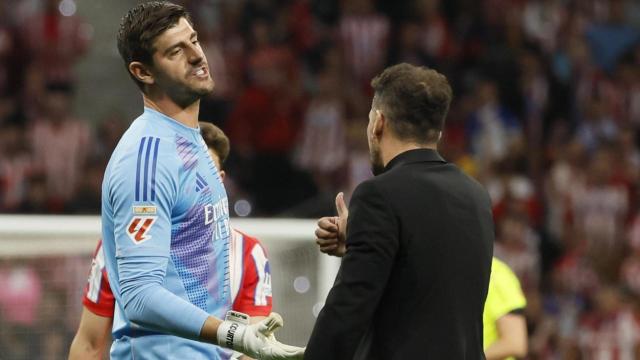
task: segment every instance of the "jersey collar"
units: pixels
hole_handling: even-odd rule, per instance
[[[152,117],[160,119],[164,123],[166,123],[180,133],[191,136],[200,134],[200,130],[199,125],[196,129],[185,125],[174,119],[156,110],[152,109],[148,107],[144,107],[144,115],[151,115]]]

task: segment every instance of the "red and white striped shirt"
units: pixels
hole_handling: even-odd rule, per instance
[[[630,310],[622,309],[610,314],[588,316],[583,319],[579,332],[578,342],[583,358],[587,359],[610,360],[631,360],[636,359],[635,351],[640,341],[640,323]]]
[[[344,165],[347,160],[347,153],[346,130],[343,107],[338,101],[332,100],[313,100],[309,106],[305,115],[302,134],[298,150],[296,153],[296,162],[302,168],[314,171],[329,172],[335,171]]]
[[[42,119],[35,122],[31,130],[31,140],[34,160],[34,164],[37,170],[43,171],[47,179],[47,189],[49,194],[55,194],[64,200],[70,199],[76,190],[81,174],[82,168],[88,156],[91,139],[89,127],[86,123],[80,120],[66,120],[56,126],[50,121]]]
[[[367,15],[350,15],[346,16],[341,20],[340,27],[340,32],[345,59],[350,71],[360,80],[367,80],[384,66],[386,60],[387,50],[387,41],[389,36],[390,26],[388,19],[383,16],[375,14]]]

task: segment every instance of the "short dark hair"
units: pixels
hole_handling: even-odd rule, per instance
[[[370,82],[375,93],[374,105],[382,110],[387,118],[392,129],[400,139],[414,141],[420,144],[435,142],[439,139],[439,132],[443,129],[445,120],[452,98],[452,90],[445,76],[432,69],[401,63],[387,68]]]
[[[228,138],[222,130],[218,127],[210,123],[201,121],[199,123],[201,134],[208,148],[214,151],[217,155],[220,161],[221,168],[228,156],[230,151],[230,143]]]
[[[191,23],[191,19],[185,8],[179,5],[164,1],[152,1],[141,3],[129,10],[127,14],[122,18],[117,36],[117,46],[129,74],[142,91],[144,84],[136,79],[130,72],[128,67],[131,62],[137,61],[149,65],[153,64],[152,57],[155,50],[153,46],[155,39],[168,29],[176,25],[182,17]]]

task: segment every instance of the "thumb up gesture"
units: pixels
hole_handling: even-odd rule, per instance
[[[321,252],[331,255],[340,257],[344,256],[346,249],[346,232],[348,213],[348,209],[344,200],[344,195],[341,191],[336,197],[336,208],[338,216],[320,218],[318,221],[318,225],[315,231],[316,240]]]

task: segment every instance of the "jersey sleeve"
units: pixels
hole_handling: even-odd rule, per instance
[[[163,285],[170,253],[172,210],[176,202],[179,186],[179,164],[173,147],[166,141],[152,137],[143,137],[137,146],[122,157],[110,176],[108,199],[112,210],[115,245],[116,268],[118,273],[119,293],[125,315],[132,322],[150,329],[197,340],[208,313],[184,299],[167,290]]]
[[[140,143],[122,158],[116,166],[110,178],[109,199],[113,214],[116,255],[117,259],[133,257],[140,255],[168,258],[169,254],[171,227],[171,213],[176,200],[179,182],[178,173],[169,150],[164,148],[159,139],[152,137],[141,139]]]
[[[519,282],[516,276],[508,266],[496,259],[493,263],[488,298],[486,306],[490,306],[494,317],[496,320],[505,315],[516,310],[524,309],[526,306],[526,299],[523,293]]]
[[[82,303],[91,312],[99,316],[113,318],[115,302],[106,272],[105,259],[101,239],[97,245],[92,262],[91,269],[89,275],[88,281],[83,291]]]
[[[233,309],[247,314],[251,316],[267,316],[271,313],[272,307],[272,292],[270,266],[265,250],[257,239],[244,235],[243,264],[243,269],[241,285],[236,298],[233,304]]]

